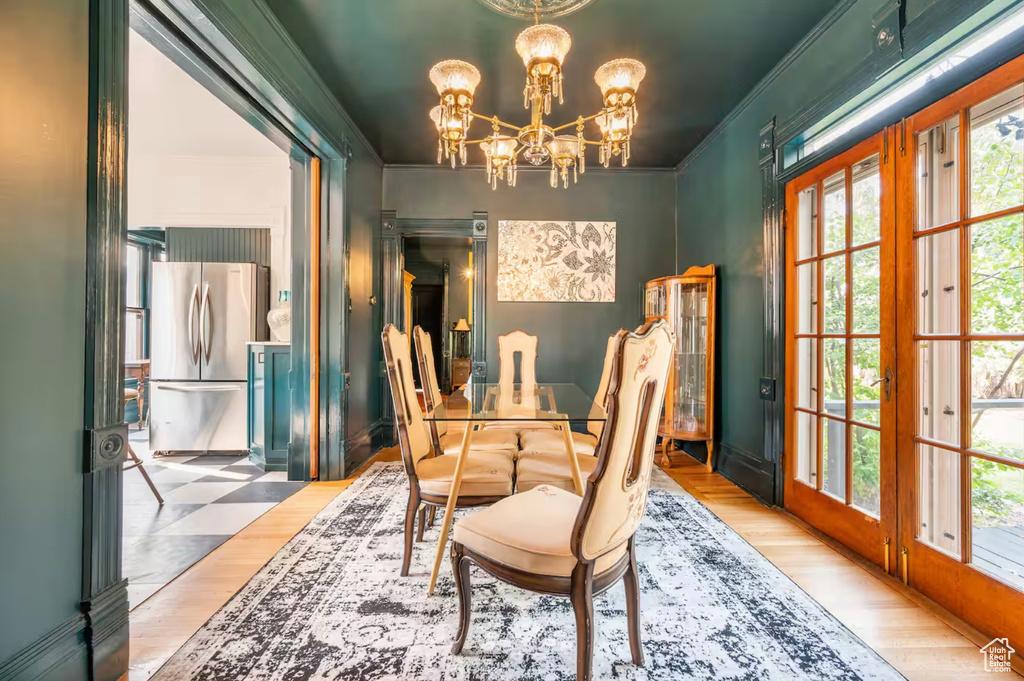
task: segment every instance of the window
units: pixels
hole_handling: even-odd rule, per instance
[[[135,361],[147,358],[146,331],[148,316],[147,284],[148,280],[149,256],[148,247],[130,242],[127,247],[127,277],[125,319],[125,361]]]

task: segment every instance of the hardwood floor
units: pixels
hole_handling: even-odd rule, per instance
[[[993,678],[985,672],[979,648],[988,639],[878,570],[863,564],[788,514],[765,506],[716,473],[708,473],[703,465],[686,457],[673,459],[674,465],[665,472],[703,503],[911,681],[967,681]],[[264,515],[131,612],[131,649],[128,681],[145,681],[291,538],[332,499],[361,474],[362,469],[345,481],[311,484]],[[372,461],[398,461],[397,449],[380,452]]]

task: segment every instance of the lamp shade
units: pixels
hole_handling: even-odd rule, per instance
[[[456,331],[469,331],[471,330],[469,325],[465,318],[460,318],[457,323],[454,329]]]
[[[450,91],[466,91],[472,96],[481,79],[479,70],[467,62],[459,60],[445,60],[434,65],[429,72],[429,78],[441,96]]]
[[[596,116],[595,121],[601,131],[603,136],[614,135],[621,135],[630,132],[630,120],[628,116],[615,116],[611,114],[604,113]],[[634,124],[639,114],[634,114],[633,119]]]
[[[595,80],[601,90],[603,96],[607,95],[610,90],[630,90],[635,93],[646,74],[646,68],[639,60],[623,58],[610,61],[600,67],[595,74]]]
[[[571,46],[572,42],[569,33],[559,26],[551,24],[540,24],[529,27],[518,36],[515,45],[516,50],[523,60],[525,66],[529,66],[532,61],[539,59],[553,59],[561,66]]]
[[[480,144],[480,148],[484,151],[487,156],[497,161],[507,161],[514,155],[518,140],[512,137],[498,135],[490,138]]]
[[[559,160],[575,158],[579,152],[579,141],[578,137],[570,135],[559,135],[549,142],[548,147],[553,157]]]

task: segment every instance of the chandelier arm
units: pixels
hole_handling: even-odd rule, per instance
[[[552,132],[556,132],[575,126],[577,126],[580,122],[585,122],[593,120],[605,113],[605,109],[595,114],[582,118],[582,121],[578,119],[566,124],[556,127],[552,128]]]
[[[469,115],[474,118],[485,120],[491,123],[495,123],[495,117],[491,116],[485,116],[477,114],[473,112],[469,112]],[[520,132],[525,128],[506,123],[498,119],[496,124]]]

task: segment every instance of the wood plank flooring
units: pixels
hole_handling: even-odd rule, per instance
[[[866,566],[786,513],[765,506],[716,473],[707,473],[702,464],[685,457],[676,459],[667,473],[743,537],[911,681],[953,681],[992,680],[992,675],[985,672],[978,642],[980,634],[882,572]],[[264,515],[161,590],[131,613],[130,672],[123,679],[145,681],[293,536],[332,499],[359,476],[361,469],[350,479],[340,482],[311,484]],[[370,461],[398,461],[397,450],[384,450]]]

